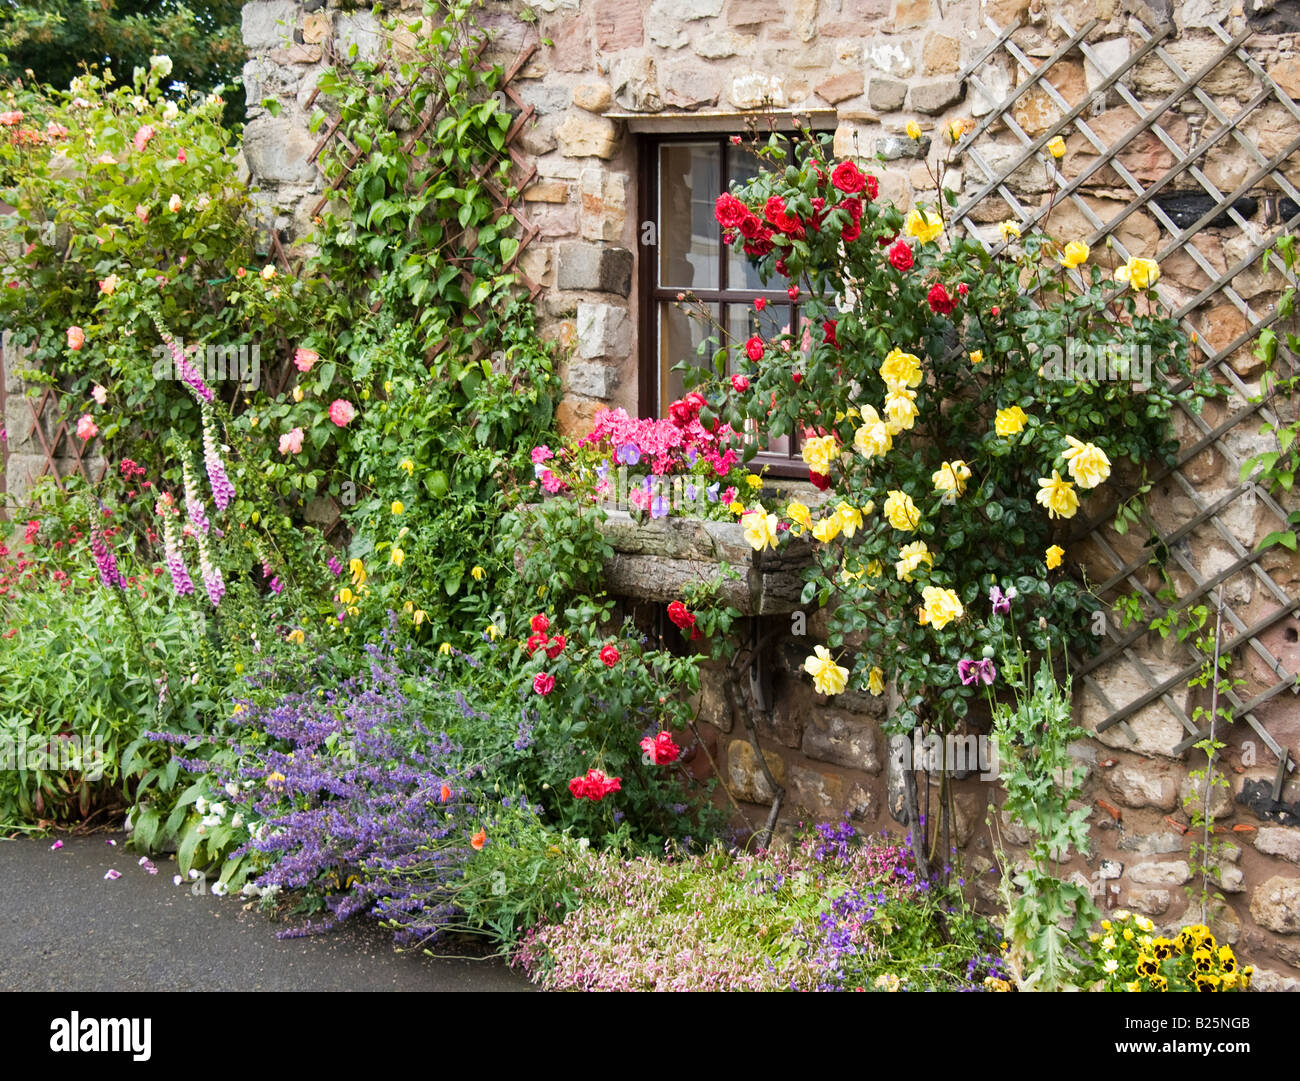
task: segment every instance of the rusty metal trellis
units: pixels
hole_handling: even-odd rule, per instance
[[[988,199],[1002,199],[1023,232],[1041,228],[1049,212],[1066,205],[1087,224],[1089,247],[1109,243],[1122,261],[1133,255],[1188,260],[1199,287],[1187,288],[1163,278],[1155,285],[1161,306],[1186,329],[1226,397],[1221,419],[1180,409],[1183,444],[1176,462],[1148,479],[1172,493],[1165,507],[1146,506],[1141,521],[1163,548],[1180,589],[1174,609],[1223,603],[1228,650],[1251,660],[1253,677],[1247,688],[1226,691],[1228,703],[1279,760],[1273,798],[1293,764],[1291,751],[1271,735],[1258,710],[1284,692],[1297,693],[1297,662],[1281,656],[1275,632],[1294,642],[1300,605],[1300,571],[1284,549],[1262,550],[1233,531],[1244,516],[1256,537],[1284,528],[1289,511],[1249,473],[1242,482],[1243,434],[1278,421],[1277,405],[1250,385],[1249,347],[1278,317],[1277,306],[1258,304],[1261,257],[1281,235],[1300,225],[1300,192],[1292,181],[1300,144],[1300,109],[1245,46],[1253,36],[1249,27],[1233,35],[1211,20],[1212,51],[1197,70],[1188,72],[1166,46],[1174,25],[1148,27],[1134,16],[1125,56],[1107,55],[1096,39],[1098,19],[1076,29],[1057,15],[1060,44],[1037,61],[1017,42],[1018,23],[1003,29],[986,19],[993,38],[964,69],[980,118],[955,150],[978,169],[951,221],[994,252],[1007,244],[982,208]],[[1200,670],[1204,659],[1184,643],[1159,668],[1136,651],[1146,626],[1126,631],[1107,620],[1105,647],[1086,661],[1073,658],[1074,675],[1107,712],[1096,731],[1116,728],[1136,740],[1130,722],[1144,709],[1162,704],[1187,733],[1165,753],[1181,754],[1207,735],[1172,694]],[[1083,522],[1071,543],[1090,546],[1111,572],[1095,588],[1106,601],[1132,589],[1153,614],[1168,608],[1143,579],[1149,553],[1123,551],[1126,541],[1099,520]],[[1117,663],[1137,673],[1147,688],[1119,705],[1111,701],[1099,677]],[[1161,237],[1154,251],[1130,251],[1118,233],[1140,211],[1153,217]],[[1072,100],[1053,83],[1053,68],[1067,59],[1091,68],[1088,91]],[[1088,162],[1070,177],[1045,148],[1055,136],[1071,137]],[[1015,175],[1027,166],[1043,168],[1055,191],[1038,206]],[[1230,481],[1208,489],[1189,477],[1197,463],[1218,456]],[[1134,118],[1121,134],[1094,131],[1108,101]],[[1224,566],[1197,560],[1192,546],[1200,537],[1230,556]],[[1106,218],[1084,196],[1101,186],[1122,204]],[[1233,95],[1211,95],[1205,84],[1234,72],[1245,90]],[[1252,133],[1281,118],[1283,130],[1266,153]],[[1142,146],[1159,157],[1158,176],[1143,167],[1133,151]],[[1279,287],[1296,286],[1295,278],[1274,260],[1270,269]],[[1234,252],[1215,232],[1226,222],[1238,232]],[[1277,363],[1284,373],[1297,371],[1295,358],[1279,346]],[[999,92],[988,85],[996,74],[1010,76],[1015,89]],[[1208,175],[1231,149],[1238,167]],[[991,145],[999,132],[1009,132],[1015,143]],[[1135,74],[1149,72],[1145,99]],[[1039,105],[1037,117],[1023,110],[1029,100]],[[1178,211],[1171,195],[1196,209]]]
[[[532,300],[542,287],[522,271],[519,261],[524,251],[541,230],[522,213],[520,196],[536,177],[536,168],[514,144],[534,114],[534,108],[519,97],[512,83],[539,47],[532,42],[518,53],[503,73],[499,90],[508,103],[514,118],[505,136],[503,147],[492,161],[498,161],[502,154],[509,156],[514,173],[512,191],[507,191],[489,177],[493,167],[489,164],[474,173],[496,205],[498,217],[509,214],[519,224],[519,247],[502,268],[504,272],[517,274]],[[333,194],[341,188],[366,152],[353,144],[340,129],[342,116],[333,116],[328,123],[307,161],[316,163],[331,141],[336,141],[347,151],[340,173],[330,182],[311,211],[312,218],[318,215]],[[414,156],[418,142],[443,113],[445,102],[437,96],[431,96],[419,115],[419,121],[406,137],[401,151]],[[402,85],[400,81],[390,93],[385,106],[385,118],[391,121],[418,83],[419,75]],[[484,37],[476,41],[474,58],[480,70],[487,71],[493,66],[482,57],[489,40]],[[340,67],[348,62],[330,43],[327,62]],[[473,284],[473,273],[467,268],[462,270],[462,280],[467,288]],[[376,76],[388,69],[389,60],[377,64]],[[314,103],[319,91],[315,89],[305,104],[309,110]],[[425,181],[424,188],[438,178],[436,173]],[[279,250],[279,242],[272,233],[273,248]]]

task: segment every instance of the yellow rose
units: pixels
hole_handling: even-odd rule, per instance
[[[964,494],[967,482],[971,476],[971,471],[962,459],[943,463],[940,469],[934,472],[932,476],[932,482],[937,492],[951,492],[958,497]]]
[[[868,562],[866,570],[869,579],[873,579],[881,576],[883,572],[883,565],[879,560],[873,559]]]
[[[895,566],[897,579],[908,582],[913,581],[912,573],[923,563],[933,567],[933,556],[924,541],[914,541],[902,547],[899,552],[900,557]]]
[[[871,408],[869,420],[856,430],[854,438],[855,449],[865,457],[870,458],[884,454],[892,448],[892,437],[887,426]]]
[[[906,230],[909,235],[917,238],[923,244],[933,241],[943,232],[943,220],[936,216],[930,216],[926,211],[919,209],[914,209],[909,214],[906,221]]]
[[[292,391],[293,402],[298,403],[302,402],[304,395],[303,388],[299,385],[295,385]]]
[[[1008,219],[1001,222],[998,227],[1003,240],[1008,242],[1014,238],[1019,238],[1022,234],[1017,222],[1012,219]]]
[[[400,468],[407,472],[408,476],[412,474],[414,469],[414,463],[408,458],[402,460],[399,464],[399,468]]]
[[[920,512],[909,495],[901,490],[891,490],[886,499],[883,512],[893,528],[903,531],[914,531],[920,523]]]
[[[959,118],[950,122],[946,129],[947,136],[953,144],[958,144],[969,129],[973,126],[972,122],[966,118]]]
[[[1064,549],[1059,546],[1054,544],[1046,550],[1045,559],[1047,570],[1055,569],[1061,565],[1065,553]]]
[[[832,514],[825,518],[818,520],[812,528],[813,537],[823,543],[829,543],[839,535],[843,525],[842,520],[838,514]]]
[[[906,125],[906,133],[909,138],[918,141],[922,138],[922,130],[917,122],[913,120],[909,120]]]
[[[1061,478],[1058,471],[1054,470],[1051,478],[1040,478],[1038,482],[1040,490],[1037,494],[1037,502],[1048,510],[1050,518],[1072,518],[1079,508],[1078,498],[1071,483]]]
[[[404,511],[404,504],[400,501],[394,500],[390,506],[390,510],[393,515],[401,515]]]
[[[813,656],[808,657],[804,663],[804,670],[813,677],[815,690],[822,695],[835,695],[843,692],[846,686],[849,670],[835,663],[826,647],[820,645],[815,647]]]
[[[1068,471],[1080,488],[1087,489],[1095,488],[1109,478],[1112,464],[1106,454],[1092,443],[1084,443],[1072,436],[1066,436],[1069,448],[1063,452],[1068,464]]]
[[[963,616],[965,610],[954,590],[926,585],[922,591],[923,607],[925,622],[940,630],[948,623]]]
[[[404,553],[402,549],[395,547],[391,550],[390,561],[393,565],[401,567],[404,559]]]
[[[879,667],[873,666],[870,671],[868,677],[868,689],[871,694],[877,696],[883,693],[884,687],[884,675],[882,671]]]
[[[1059,258],[1060,265],[1068,269],[1075,268],[1083,264],[1089,258],[1090,252],[1088,245],[1080,241],[1072,241],[1066,244],[1062,254]]]
[[[891,423],[900,430],[911,430],[919,414],[916,404],[916,391],[903,387],[894,387],[888,393],[885,400],[885,412]]]
[[[840,520],[842,531],[846,537],[852,538],[857,530],[863,527],[863,512],[846,502],[841,502],[835,511]]]
[[[277,273],[276,268],[272,265],[268,264],[261,270],[260,275],[262,279],[268,281],[274,279]]]
[[[1005,437],[1019,433],[1024,427],[1028,419],[1027,415],[1019,405],[1015,405],[1008,408],[998,410],[995,416],[995,431],[998,436]]]
[[[799,526],[803,532],[812,529],[812,523],[809,508],[799,500],[791,500],[786,509],[786,515],[792,524]]]
[[[913,354],[904,352],[895,347],[886,357],[880,368],[881,377],[890,389],[902,387],[918,387],[922,381],[921,360]]]
[[[804,442],[801,450],[802,458],[812,472],[825,476],[829,475],[832,464],[838,456],[839,452],[838,444],[834,436],[821,436],[808,439]]]
[[[1054,158],[1059,159],[1065,155],[1066,151],[1066,146],[1063,136],[1057,135],[1048,141],[1046,147]]]
[[[1137,257],[1131,257],[1126,264],[1115,271],[1115,280],[1131,285],[1134,289],[1146,289],[1154,285],[1160,277],[1160,270],[1157,263],[1153,260]]]
[[[762,551],[767,548],[775,548],[777,544],[777,517],[773,514],[766,514],[761,509],[747,511],[740,520],[744,523],[744,538],[754,551]]]
[[[969,355],[969,359],[972,365],[977,365],[982,363],[984,359],[982,350],[971,351]]]

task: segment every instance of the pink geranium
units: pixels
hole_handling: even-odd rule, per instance
[[[76,426],[76,434],[84,441],[88,441],[93,438],[98,434],[98,429],[92,417],[88,414],[84,414],[79,419]]]
[[[284,454],[297,454],[301,452],[304,434],[303,429],[298,426],[286,433],[282,434],[279,440],[279,453]]]
[[[336,399],[329,407],[329,416],[332,422],[340,427],[344,427],[354,419],[356,415],[355,407],[348,401],[341,399]]]

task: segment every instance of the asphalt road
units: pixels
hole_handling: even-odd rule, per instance
[[[64,846],[52,851],[53,837],[0,842],[0,991],[520,991],[532,986],[499,961],[431,958],[417,953],[397,954],[382,929],[359,919],[333,933],[308,938],[276,939],[276,931],[283,928],[239,898],[192,894],[188,884],[174,885],[175,861],[157,859],[158,874],[149,875],[119,833],[62,838]],[[120,871],[121,878],[104,879],[109,869]]]

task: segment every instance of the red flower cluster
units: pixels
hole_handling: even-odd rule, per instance
[[[890,263],[900,272],[905,272],[913,266],[913,254],[909,245],[903,239],[899,239],[889,248],[888,255]]]
[[[617,648],[612,644],[606,644],[600,651],[599,655],[601,660],[607,667],[612,668],[617,664],[620,658],[620,654]]]
[[[654,737],[646,737],[641,740],[640,745],[651,762],[656,765],[669,765],[680,757],[681,748],[674,742],[670,733],[666,731],[661,731]]]
[[[33,519],[28,522],[25,528],[24,535],[24,541],[29,546],[33,545],[37,534],[40,528],[40,520]]]
[[[691,392],[669,406],[670,419],[679,427],[686,428],[697,417],[701,409],[707,404],[705,398],[697,392]]]
[[[530,619],[530,626],[534,633],[527,639],[526,646],[530,655],[534,654],[538,648],[544,649],[548,658],[555,659],[564,650],[566,643],[565,635],[557,635],[552,637],[548,634],[549,628],[549,621],[544,614],[539,613]],[[549,693],[544,691],[538,693]]]
[[[598,802],[611,793],[621,791],[621,777],[608,778],[602,771],[595,769],[589,769],[585,777],[573,777],[569,783],[569,789],[572,795],[578,799],[586,798]]]
[[[929,292],[928,297],[929,306],[934,313],[946,315],[950,314],[955,308],[957,304],[956,298],[950,296],[944,286],[940,283],[936,283]]]
[[[806,235],[804,225],[797,216],[787,213],[784,198],[774,195],[769,197],[765,205],[764,212],[765,219],[780,232],[795,239],[803,239]]]

